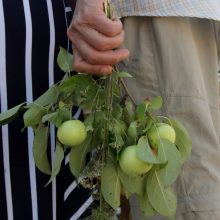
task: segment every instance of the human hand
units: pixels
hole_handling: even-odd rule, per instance
[[[79,72],[98,74],[110,74],[112,71],[112,65],[116,64],[125,59],[129,57],[129,51],[126,49],[119,49],[123,42],[124,38],[124,33],[121,21],[119,19],[115,19],[111,20],[107,18],[105,13],[103,9],[103,4],[104,0],[77,0],[76,6],[72,21],[68,29],[67,34],[72,43],[73,52],[74,56],[74,69]]]

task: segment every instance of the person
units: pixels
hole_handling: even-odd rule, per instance
[[[63,1],[52,1],[0,1],[0,47],[1,51],[0,56],[0,107],[2,112],[14,106],[24,102],[30,103],[47,90],[50,85],[62,79],[64,74],[59,68],[56,62],[59,46],[70,49],[69,42],[66,33],[68,25],[72,17],[72,12],[68,4]],[[51,176],[45,175],[35,168],[32,152],[32,148],[33,134],[31,130],[25,130],[21,132],[23,125],[22,113],[19,118],[8,125],[1,127],[0,134],[0,220],[61,220],[70,219],[74,220],[87,216],[86,211],[88,207],[92,205],[92,200],[88,191],[79,188],[69,170],[68,161],[68,154],[65,154],[65,159],[62,165],[61,171],[51,184],[46,187],[45,186]],[[48,154],[49,160],[52,160],[54,153],[55,137],[54,134],[48,147]]]
[[[163,97],[164,103],[162,111],[163,115],[178,120],[184,124],[192,139],[192,155],[184,165],[180,176],[174,186],[176,192],[178,196],[178,203],[176,220],[215,220],[220,219],[220,159],[220,122],[219,99],[218,68],[220,49],[220,4],[218,0],[208,1],[172,0],[160,1],[152,0],[124,1],[112,0],[115,10],[115,17],[112,21],[106,17],[103,11],[103,0],[78,0],[71,24],[68,30],[68,36],[71,41],[74,55],[74,66],[77,71],[100,75],[112,73],[112,65],[118,64],[119,68],[127,71],[133,75],[133,79],[126,80],[127,87],[136,102],[159,95]],[[132,198],[130,202],[133,220],[140,220],[144,218],[138,207],[136,199]],[[151,219],[162,219],[157,216]],[[117,18],[121,16],[121,21]]]

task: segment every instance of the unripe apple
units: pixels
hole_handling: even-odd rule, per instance
[[[166,139],[173,143],[175,143],[176,136],[175,131],[171,126],[165,123],[157,123],[155,126],[154,123],[147,133],[148,138],[151,146],[155,148],[158,148],[158,145],[161,138]]]
[[[137,157],[137,147],[136,145],[133,145],[126,147],[122,152],[120,156],[119,163],[119,164],[121,168],[124,173],[130,176],[135,176],[147,173],[152,167],[152,164],[147,163],[141,160]]]
[[[86,129],[84,123],[79,120],[68,120],[61,124],[57,131],[57,137],[60,142],[65,145],[69,146],[73,146],[80,145],[86,138],[87,134]]]

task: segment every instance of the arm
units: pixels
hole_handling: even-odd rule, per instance
[[[129,55],[129,51],[126,49],[119,49],[123,42],[124,36],[124,32],[122,29],[122,25],[121,21],[117,19],[113,20],[113,21],[107,18],[103,10],[103,0],[79,0],[76,2],[76,6],[71,24],[67,32],[69,38],[72,42],[72,46],[74,55],[74,66],[76,71],[89,73],[100,74],[110,74],[112,70],[112,65],[116,64],[122,60],[126,59]]]

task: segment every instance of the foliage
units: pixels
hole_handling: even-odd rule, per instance
[[[85,141],[78,146],[70,147],[69,164],[71,172],[83,187],[92,189],[94,196],[98,194],[98,199],[101,207],[94,209],[91,219],[113,219],[114,212],[120,205],[120,196],[125,193],[128,199],[132,193],[138,194],[138,199],[141,208],[145,216],[148,217],[158,214],[171,218],[175,215],[177,203],[176,196],[172,190],[172,185],[180,173],[182,165],[190,155],[191,149],[191,140],[184,126],[179,122],[165,117],[155,116],[155,111],[161,109],[163,102],[162,97],[155,97],[149,101],[143,100],[141,104],[136,105],[129,95],[128,91],[122,79],[126,77],[132,78],[130,74],[118,71],[115,66],[113,72],[110,76],[94,78],[92,75],[80,73],[76,74],[72,73],[72,55],[60,47],[60,52],[57,60],[60,67],[65,73],[63,80],[52,86],[36,100],[32,103],[27,104],[23,103],[7,111],[0,114],[0,124],[3,125],[9,123],[13,120],[21,113],[23,113],[24,123],[24,127],[32,127],[35,135],[33,146],[33,153],[35,162],[38,169],[51,176],[48,182],[49,184],[59,172],[64,158],[64,153],[68,146],[65,146],[57,140],[54,160],[51,165],[47,157],[48,138],[51,124],[58,127],[66,120],[72,119],[72,110],[74,106],[78,106],[84,111],[84,123],[86,127],[87,137]],[[149,172],[140,176],[129,176],[122,171],[119,164],[120,154],[124,148],[130,145],[137,145],[137,151],[136,156],[140,160],[154,165]],[[172,143],[165,139],[160,139],[159,145],[157,149],[152,146],[148,140],[147,131],[160,122],[167,123],[173,127],[176,133],[176,142]],[[110,18],[112,13],[108,4],[104,4]],[[86,164],[86,159],[89,154],[91,159]]]

